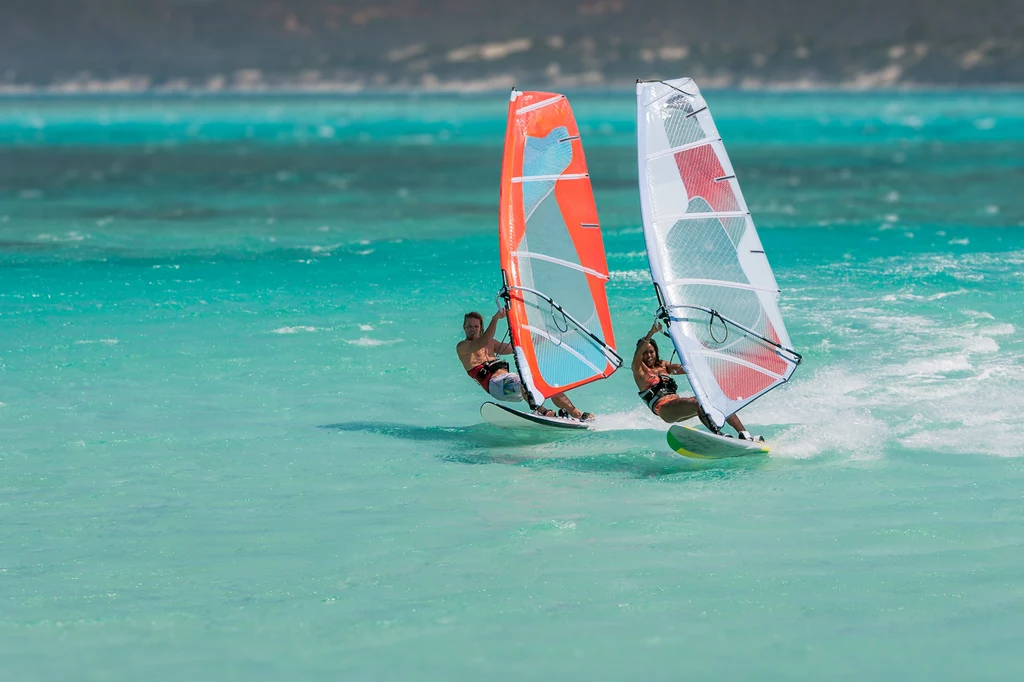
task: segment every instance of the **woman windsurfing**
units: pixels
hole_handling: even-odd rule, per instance
[[[633,378],[639,390],[639,397],[652,412],[668,423],[680,422],[695,417],[701,418],[702,423],[707,420],[696,398],[679,396],[677,383],[670,375],[682,375],[686,373],[682,365],[670,363],[660,358],[657,345],[652,337],[663,329],[660,321],[655,321],[646,336],[638,340],[632,363]],[[752,437],[745,429],[737,415],[733,414],[725,421],[739,433],[740,439],[764,441],[762,436]]]

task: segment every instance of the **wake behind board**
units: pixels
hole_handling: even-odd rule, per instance
[[[492,402],[485,402],[480,409],[481,417],[490,424],[505,429],[530,430],[538,430],[549,431],[554,429],[573,430],[586,430],[590,428],[589,424],[572,419],[566,419],[554,417],[546,417],[518,411]]]
[[[667,440],[670,447],[677,453],[683,456],[700,459],[714,459],[738,457],[768,453],[770,451],[766,444],[718,435],[692,427],[675,424],[671,426],[667,434]]]

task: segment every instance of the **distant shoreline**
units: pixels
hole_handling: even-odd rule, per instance
[[[512,88],[561,91],[599,94],[633,88],[635,82],[627,81],[597,84],[495,83],[489,79],[484,82],[460,82],[430,86],[384,86],[355,83],[324,83],[311,87],[305,84],[264,85],[257,87],[190,87],[128,86],[121,82],[62,83],[42,86],[32,85],[0,84],[0,100],[21,97],[92,97],[123,96],[185,97],[384,95],[481,95],[505,92]],[[913,82],[868,86],[845,82],[802,82],[730,83],[714,78],[696,79],[703,89],[711,91],[799,93],[887,93],[910,92],[1024,92],[1024,83],[982,83],[969,85]]]

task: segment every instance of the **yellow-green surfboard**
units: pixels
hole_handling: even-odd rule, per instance
[[[667,434],[668,445],[678,454],[687,457],[698,459],[716,459],[738,457],[768,453],[770,448],[764,443],[755,442],[713,434],[707,431],[688,426],[675,424],[671,426]]]

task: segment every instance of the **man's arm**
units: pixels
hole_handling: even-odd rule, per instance
[[[510,343],[499,343],[495,342],[492,347],[492,351],[496,355],[501,355],[512,354],[514,351],[514,346]]]
[[[496,329],[497,321],[506,317],[507,313],[505,309],[499,309],[492,318],[489,324],[480,337],[470,342],[463,352],[470,354],[488,346],[493,340]]]

